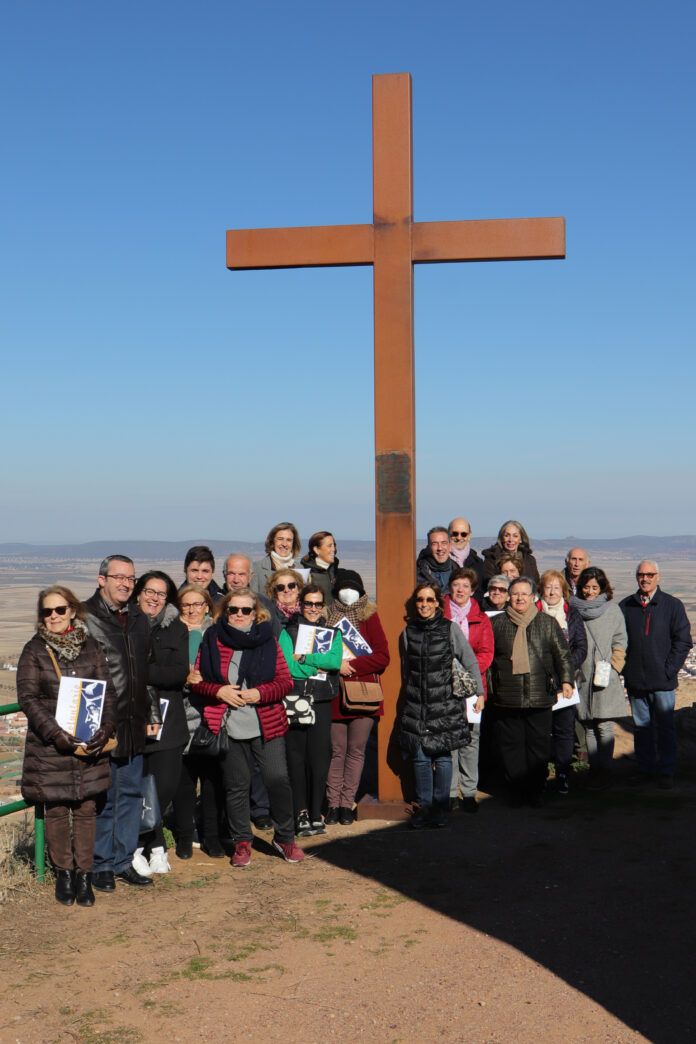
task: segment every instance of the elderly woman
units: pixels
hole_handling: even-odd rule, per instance
[[[309,582],[316,584],[322,589],[327,607],[331,604],[333,597],[333,588],[339,563],[335,539],[329,531],[317,531],[308,540],[309,550],[300,563],[302,567],[310,570]]]
[[[510,580],[503,574],[497,574],[490,578],[482,604],[483,611],[490,617],[505,610],[508,600],[508,591]]]
[[[523,575],[524,563],[523,556],[518,552],[506,552],[500,556],[498,563],[499,572],[503,575],[510,581],[517,579]]]
[[[173,800],[177,858],[184,860],[191,859],[195,832],[196,795],[199,782],[202,819],[203,850],[212,858],[223,858],[225,853],[220,843],[219,827],[224,811],[224,797],[219,763],[217,759],[189,752],[187,746],[184,751],[178,788]],[[187,631],[189,672],[187,676],[184,697],[189,739],[201,721],[200,709],[196,696],[192,701],[189,686],[203,679],[194,666],[204,633],[213,622],[214,606],[209,592],[190,584],[180,589],[178,595],[180,619]]]
[[[189,670],[189,638],[187,628],[179,619],[178,592],[172,579],[164,572],[152,569],[137,580],[132,598],[149,621],[151,632],[151,643],[148,670],[148,686],[156,693],[163,724],[157,735],[148,739],[145,751],[144,775],[154,775],[161,816],[165,813],[177,790],[181,773],[183,751],[190,739],[183,693]],[[139,846],[133,855],[133,868],[144,877],[171,871],[161,820],[154,830],[140,835]]]
[[[502,572],[500,561],[504,554],[519,553],[522,557],[522,567],[520,575],[530,578],[536,583],[540,577],[536,561],[530,547],[530,541],[525,529],[518,520],[508,520],[500,527],[496,543],[483,551],[484,567],[484,577],[487,581],[494,575]]]
[[[91,880],[96,827],[96,804],[98,796],[107,790],[111,781],[109,759],[101,752],[115,729],[115,693],[105,656],[97,642],[89,636],[84,621],[84,612],[77,597],[66,587],[56,585],[40,591],[38,600],[36,634],[25,646],[19,660],[16,680],[18,700],[28,722],[21,786],[22,795],[28,803],[45,803],[45,829],[49,855],[55,871],[55,899],[64,905],[93,906],[94,900]],[[106,681],[100,726],[83,748],[85,756],[77,756],[78,740],[57,723],[56,711],[60,681],[62,676]]]
[[[444,597],[444,616],[458,626],[476,656],[482,682],[483,694],[474,705],[473,710],[478,716],[483,711],[487,688],[486,683],[486,674],[492,663],[494,650],[493,634],[490,621],[480,608],[474,597],[478,582],[478,574],[473,569],[460,568],[451,576],[449,587],[449,594]],[[450,792],[452,806],[456,807],[461,786],[461,806],[465,812],[474,813],[478,811],[476,796],[478,781],[478,769],[480,726],[479,721],[470,723],[471,743],[452,752],[452,777]]]
[[[360,713],[347,709],[342,703],[340,693],[332,699],[331,756],[326,788],[327,812],[324,822],[331,824],[351,825],[355,819],[354,805],[363,769],[367,743],[375,722],[383,713],[382,703],[371,713]],[[328,626],[336,626],[344,617],[356,628],[371,650],[363,653],[357,652],[341,662],[340,675],[347,680],[379,683],[380,677],[390,662],[388,644],[375,604],[368,599],[360,574],[352,570],[338,569],[334,586],[334,601],[327,619]]]
[[[322,810],[331,755],[332,702],[339,690],[338,673],[342,663],[342,641],[340,632],[335,630],[329,651],[298,655],[295,650],[300,625],[318,626],[325,622],[325,603],[322,588],[310,583],[302,589],[300,596],[300,612],[290,620],[279,640],[294,683],[293,695],[286,702],[290,723],[287,740],[288,769],[292,786],[296,835],[302,837],[325,832]],[[299,714],[300,707],[307,709]]]
[[[288,623],[300,610],[299,598],[304,582],[300,573],[293,569],[281,569],[270,574],[267,581],[265,593],[272,604],[272,620],[275,625],[275,632],[278,636],[286,628]]]
[[[275,571],[297,567],[301,544],[298,531],[294,524],[287,522],[281,522],[272,527],[265,541],[265,557],[253,563],[253,572],[251,580],[251,589],[260,594],[264,594],[267,589],[268,580]]]
[[[547,570],[541,575],[539,587],[540,596],[536,604],[538,609],[556,619],[569,645],[573,669],[577,674],[587,655],[587,637],[582,619],[578,612],[569,605],[569,587],[563,574],[554,570]],[[552,717],[552,750],[555,769],[556,790],[561,796],[569,793],[569,780],[575,732],[576,706],[572,705],[555,710]]]
[[[399,729],[399,741],[402,752],[413,764],[418,811],[411,818],[410,825],[415,829],[446,826],[450,802],[450,787],[452,772],[452,753],[470,741],[464,700],[453,692],[453,658],[471,674],[475,682],[477,697],[483,698],[484,690],[478,663],[471,647],[459,627],[444,617],[444,599],[437,586],[419,583],[409,601],[408,623],[400,638],[403,689]]]
[[[590,786],[595,789],[602,789],[611,784],[614,746],[614,720],[628,715],[628,706],[622,680],[618,675],[624,666],[628,641],[624,617],[619,607],[613,600],[613,591],[604,570],[591,566],[582,571],[577,582],[578,593],[570,599],[570,606],[577,610],[584,623],[587,637],[587,654],[581,668],[582,674],[579,684],[580,701],[578,716],[584,728],[591,771]],[[600,677],[602,670],[606,673],[604,678]],[[599,662],[603,666],[596,672]]]
[[[251,759],[258,764],[271,801],[271,814],[275,827],[273,846],[289,863],[300,863],[305,856],[295,843],[291,790],[287,772],[286,748],[287,718],[282,700],[293,686],[285,660],[274,636],[269,614],[249,588],[230,591],[220,602],[216,623],[205,632],[195,665],[204,680],[192,684],[192,689],[207,700],[202,716],[211,732],[216,735],[225,730],[228,748],[220,758],[229,823],[234,843],[231,865],[235,868],[246,868],[250,865],[253,836],[250,814]]]

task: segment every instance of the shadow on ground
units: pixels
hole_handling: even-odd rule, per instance
[[[542,810],[511,810],[499,796],[482,800],[478,815],[454,815],[447,829],[416,832],[401,824],[316,847],[315,858],[364,876],[509,945],[545,967],[651,1041],[691,1040],[696,1033],[692,954],[696,938],[696,761],[683,764],[679,787],[674,791],[629,787],[625,781],[634,764],[627,757],[617,760],[618,783],[607,791],[591,792],[579,780],[569,798],[550,799]],[[696,732],[696,716],[688,710],[679,731]],[[506,959],[502,950],[499,975],[506,975]],[[442,955],[446,962],[457,960],[452,953]]]

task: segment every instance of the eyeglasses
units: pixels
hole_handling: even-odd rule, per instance
[[[275,585],[275,591],[280,592],[296,590],[298,586],[296,582],[292,581],[287,584],[288,585],[279,583]]]
[[[651,579],[658,575],[656,572],[639,572],[636,574],[638,579],[646,578]]]
[[[205,605],[205,601],[199,601],[191,603],[191,602],[182,605],[180,611],[183,612],[193,611],[194,610],[199,609]]]
[[[457,531],[453,530],[450,534],[451,537],[467,537],[471,535],[470,531]]]
[[[250,616],[254,611],[254,607],[246,606],[228,606],[227,611],[227,616],[232,616],[240,614],[246,617]]]
[[[416,604],[437,604],[437,599],[433,597],[420,597],[416,599]]]
[[[302,603],[303,606],[307,608],[313,608],[318,609],[324,607],[324,601],[310,601],[304,600]]]
[[[62,617],[69,611],[69,605],[61,605],[56,607],[46,608],[42,608],[40,611],[40,615],[43,619],[47,619],[54,613]]]
[[[154,589],[148,587],[144,587],[141,593],[150,597],[155,598],[159,600],[165,600],[167,596],[165,592],[160,592]]]
[[[120,583],[125,583],[133,587],[136,583],[136,576],[129,576],[122,574],[106,574],[105,578],[109,579],[113,579]]]

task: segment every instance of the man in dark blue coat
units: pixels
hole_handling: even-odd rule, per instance
[[[626,622],[628,641],[624,678],[631,705],[635,731],[635,750],[640,772],[646,781],[657,777],[658,785],[665,790],[673,788],[676,763],[676,737],[674,717],[677,676],[693,644],[690,626],[683,602],[659,589],[659,567],[653,560],[643,560],[635,570],[639,590],[619,603]]]

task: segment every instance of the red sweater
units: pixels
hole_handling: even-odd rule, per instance
[[[376,682],[389,664],[390,658],[387,640],[377,610],[368,617],[356,624],[357,628],[373,650],[371,654],[355,657],[349,661],[355,672],[351,679],[369,682]],[[332,702],[332,721],[349,721],[356,717],[372,716],[378,717],[383,715],[383,704],[380,702],[379,709],[372,715],[348,715],[343,712],[339,693]]]
[[[484,699],[487,695],[486,674],[493,661],[494,655],[494,637],[490,620],[472,597],[470,610],[467,619],[469,627],[469,635],[468,640],[475,655],[480,669],[484,692]],[[445,618],[452,619],[450,607],[450,598],[447,594],[444,599],[445,604],[444,611]]]
[[[266,742],[284,735],[288,728],[287,716],[282,701],[284,696],[291,692],[293,684],[284,655],[276,640],[276,667],[273,681],[256,686],[260,696],[259,703],[254,705],[259,718],[262,737]],[[204,680],[191,686],[192,691],[204,697],[211,702],[203,708],[203,718],[210,731],[215,734],[219,733],[222,719],[228,705],[224,702],[217,699],[217,693],[223,686],[219,683]],[[222,676],[227,675],[234,650],[217,641]],[[194,667],[200,670],[200,649]]]

